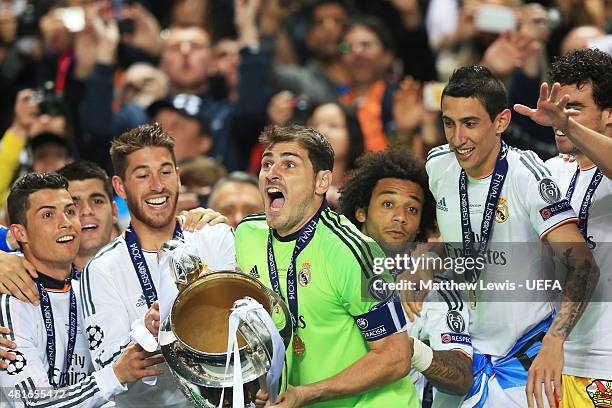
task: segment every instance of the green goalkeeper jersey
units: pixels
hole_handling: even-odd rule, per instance
[[[356,227],[345,218],[328,209],[324,209],[321,213],[313,238],[296,259],[296,271],[299,315],[297,319],[298,333],[303,341],[306,350],[303,356],[293,354],[291,344],[286,354],[287,360],[288,383],[292,385],[305,385],[332,377],[362,358],[370,349],[353,317],[366,313],[381,301],[368,296],[369,282],[377,276],[373,272],[373,258],[384,257],[383,252],[372,239],[361,234]],[[237,262],[241,270],[260,280],[267,288],[272,288],[268,267],[267,244],[270,230],[263,214],[255,214],[245,218],[237,227],[235,239]],[[315,404],[312,407],[420,407],[415,388],[408,376],[397,381],[364,393]],[[296,242],[297,234],[283,238],[273,233],[272,245],[278,270],[281,293],[286,300],[287,271]]]

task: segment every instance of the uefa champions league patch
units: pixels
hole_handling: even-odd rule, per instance
[[[14,350],[6,350],[9,352],[15,354],[15,360],[5,360],[8,364],[6,370],[7,375],[16,375],[22,372],[25,368],[27,364],[27,361],[24,355],[20,351]]]
[[[558,202],[541,209],[539,212],[543,220],[545,221],[559,214],[563,213],[572,209],[570,202],[566,199],[564,199]]]
[[[561,193],[558,187],[554,181],[548,178],[543,178],[545,179],[540,180],[538,186],[539,193],[542,199],[549,204],[553,204],[558,202],[562,198]]]
[[[465,329],[465,322],[460,312],[454,310],[450,310],[452,311],[447,312],[446,319],[446,323],[448,328],[456,333],[462,333]]]
[[[471,338],[470,336],[465,334],[449,333],[442,333],[441,336],[441,340],[443,344],[451,344],[449,343],[463,344],[468,346],[472,346]]]
[[[87,327],[86,331],[87,337],[88,335],[89,349],[91,351],[96,350],[101,344],[104,337],[103,330],[99,326],[95,325],[91,325]]]

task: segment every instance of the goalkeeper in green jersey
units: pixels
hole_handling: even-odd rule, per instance
[[[373,267],[375,258],[384,256],[379,246],[343,217],[326,207],[325,194],[331,184],[334,153],[328,141],[317,131],[305,127],[290,126],[271,128],[263,132],[259,140],[264,146],[259,182],[265,205],[265,213],[248,216],[238,226],[236,232],[237,261],[242,271],[257,278],[284,298],[291,312],[294,324],[294,336],[287,352],[287,390],[275,403],[282,407],[314,406],[319,407],[420,407],[413,384],[407,376],[411,366],[412,346],[405,331],[406,321],[399,302],[391,301],[392,292],[385,290],[381,283],[389,280],[388,274],[376,274]],[[263,406],[268,394],[260,391],[258,404]]]

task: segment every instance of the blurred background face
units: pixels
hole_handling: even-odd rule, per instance
[[[264,204],[260,193],[257,187],[247,182],[227,181],[211,196],[209,206],[227,217],[230,225],[235,228],[242,219],[248,215],[264,211]]]
[[[176,25],[201,25],[206,23],[208,19],[208,13],[209,7],[208,0],[177,0],[172,2],[173,4],[171,12],[172,18],[172,23]]]
[[[32,169],[34,173],[51,172],[55,172],[72,161],[71,157],[65,147],[50,143],[39,147],[33,154],[33,162]]]
[[[206,83],[207,74],[211,60],[210,39],[207,33],[202,28],[196,27],[189,27],[187,28],[174,28],[170,30],[165,47],[161,56],[160,67],[169,77],[172,86],[181,88],[201,86]]]
[[[344,37],[344,40],[348,46],[347,52],[343,55],[343,59],[347,66],[354,82],[362,84],[370,84],[382,78],[391,65],[393,57],[392,53],[384,49],[383,45],[376,34],[368,28],[364,26],[355,26],[348,31]]]
[[[309,32],[307,38],[307,44],[309,49],[320,58],[328,59],[338,57],[338,45],[340,41],[344,25],[348,18],[346,11],[343,7],[337,4],[325,4],[317,7],[313,12],[313,16],[312,27]]]
[[[213,56],[214,60],[213,65],[213,73],[217,72],[223,74],[229,87],[232,88],[236,87],[238,83],[240,58],[239,53],[239,46],[238,42],[234,40],[224,39],[215,44],[213,48]]]
[[[349,133],[347,127],[346,116],[340,107],[336,104],[329,104],[322,105],[315,109],[309,121],[309,125],[324,135],[333,147],[336,160],[343,160],[347,157],[349,149]]]
[[[170,108],[162,108],[153,118],[153,122],[157,122],[175,141],[174,150],[177,162],[181,162],[201,154],[205,154],[209,150],[211,145],[210,138],[201,135],[201,127],[199,122],[195,119],[187,117]]]
[[[63,116],[53,116],[46,114],[42,114],[37,116],[33,123],[30,129],[30,134],[33,136],[43,133],[52,133],[57,135],[62,136],[66,135],[66,118]]]
[[[125,73],[122,88],[122,103],[134,103],[142,107],[146,107],[155,101],[164,98],[168,92],[168,78],[164,73],[148,64],[136,63],[130,66]]]
[[[606,33],[601,28],[594,26],[580,26],[582,27],[577,27],[570,31],[563,40],[561,46],[561,54],[565,55],[574,50],[587,48],[589,41],[603,37]]]

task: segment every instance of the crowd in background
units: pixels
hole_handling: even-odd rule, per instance
[[[235,226],[241,217],[264,208],[251,175],[258,171],[262,149],[256,140],[266,126],[294,123],[312,126],[329,138],[335,152],[333,184],[327,196],[332,207],[337,202],[338,192],[357,158],[365,152],[405,146],[422,160],[430,148],[445,143],[439,112],[441,85],[458,66],[483,64],[506,83],[511,102],[534,106],[550,62],[576,48],[595,47],[612,53],[612,0],[545,0],[526,3],[519,0],[65,0],[0,0],[0,201],[4,203],[12,182],[24,172],[55,171],[76,158],[93,161],[112,174],[109,152],[110,141],[132,127],[155,121],[175,139],[175,154],[181,168],[182,193],[179,199],[179,210],[205,205],[239,216],[230,222]],[[504,138],[510,145],[535,150],[543,160],[557,154],[551,130],[516,114]],[[7,224],[4,209],[0,217]],[[212,187],[223,178],[212,194]]]

